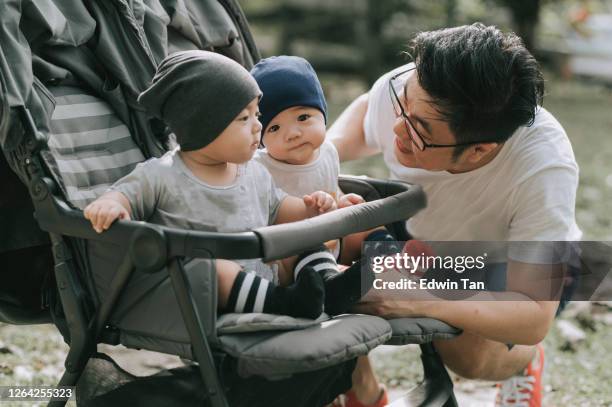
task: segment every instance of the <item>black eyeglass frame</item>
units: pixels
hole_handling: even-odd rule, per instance
[[[393,83],[397,78],[407,73],[416,69],[416,67],[413,67],[391,76],[388,82],[389,92],[391,100],[395,113],[402,116],[406,130],[413,144],[421,151],[423,151],[427,148],[436,148],[455,147],[472,145],[480,143],[488,142],[490,141],[476,141],[451,144],[437,144],[427,143],[419,133],[406,113],[396,92]],[[419,140],[415,140],[414,134]]]

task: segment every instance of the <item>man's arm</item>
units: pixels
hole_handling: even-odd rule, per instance
[[[508,265],[508,292],[482,292],[471,296],[469,300],[450,301],[440,300],[431,300],[431,294],[414,289],[415,300],[397,300],[381,298],[375,298],[371,301],[367,300],[354,308],[358,312],[370,313],[388,318],[421,316],[435,318],[473,334],[498,342],[529,345],[539,343],[546,335],[552,323],[558,304],[557,298],[561,288],[562,272],[559,266],[534,265],[510,261]],[[543,293],[555,293],[549,301],[542,300]],[[533,278],[545,275],[549,278]]]
[[[353,160],[369,156],[378,153],[378,149],[367,146],[364,133],[363,124],[368,105],[368,94],[366,93],[354,100],[341,114],[327,132],[327,135],[336,147],[341,162]]]

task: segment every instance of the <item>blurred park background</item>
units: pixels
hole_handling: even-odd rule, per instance
[[[577,218],[587,240],[612,240],[612,212],[608,209],[612,202],[612,70],[612,0],[382,0],[240,0],[262,55],[290,54],[305,57],[313,64],[323,83],[330,110],[329,124],[357,96],[367,91],[370,85],[383,73],[408,61],[406,54],[411,37],[421,31],[472,23],[478,21],[518,33],[545,69],[546,91],[544,106],[553,113],[565,128],[572,142],[581,171],[577,208]],[[344,164],[343,172],[385,176],[387,171],[379,158]]]
[[[571,140],[581,170],[577,204],[577,219],[586,239],[612,241],[612,77],[612,0],[240,0],[251,26],[257,44],[263,56],[285,53],[306,57],[313,63],[323,83],[329,106],[329,124],[357,96],[367,91],[370,85],[380,74],[407,61],[404,53],[411,38],[420,31],[471,23],[478,21],[519,33],[542,64],[546,80],[545,107],[553,113],[565,128]],[[545,406],[612,406],[612,302],[572,303],[556,322],[546,340]],[[49,325],[24,328],[0,323],[0,384],[55,384],[63,371],[62,363],[67,349],[55,327]],[[373,361],[380,379],[391,389],[392,398],[414,385],[421,376],[418,347],[382,347],[373,352]],[[175,358],[145,352],[136,357],[115,350],[109,352],[125,367],[136,373],[145,374],[181,362]],[[459,380],[455,385],[461,406],[493,406],[494,384]],[[379,157],[342,164],[342,172],[386,178],[387,172]]]

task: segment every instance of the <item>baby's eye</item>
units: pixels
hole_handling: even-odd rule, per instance
[[[310,118],[312,116],[309,114],[302,114],[298,117],[298,121],[304,121]]]
[[[236,119],[239,121],[247,121],[249,119],[249,115],[242,115],[244,116],[240,116]]]
[[[258,119],[262,117],[262,113],[258,111],[255,115]]]
[[[275,132],[279,130],[280,128],[280,126],[278,125],[273,125],[269,127],[267,132],[269,133],[271,132]]]

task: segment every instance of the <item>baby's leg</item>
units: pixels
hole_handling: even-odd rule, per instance
[[[216,259],[215,263],[218,285],[218,305],[219,309],[225,309],[227,306],[227,302],[232,288],[238,275],[242,271],[242,267],[236,263],[228,260]]]
[[[250,273],[243,271],[241,266],[234,262],[225,260],[216,260],[215,264],[218,278],[218,304],[221,312],[251,313],[250,312],[279,314],[314,319],[318,317],[322,312],[324,297],[324,287],[322,278],[314,271],[305,273],[293,284],[287,287],[280,287],[267,280]]]
[[[294,279],[293,271],[298,255],[292,256],[278,261],[279,267],[278,269],[279,285],[283,286],[287,286],[293,283]]]
[[[361,252],[362,244],[366,238],[372,231],[368,230],[369,231],[355,233],[345,236],[342,240],[342,244],[341,255],[339,260],[341,264],[349,265],[356,260],[360,258]]]
[[[322,274],[325,285],[325,312],[331,315],[343,314],[368,291],[374,279],[374,275],[368,262],[357,261],[341,273],[332,255],[324,252],[324,245],[321,248],[301,254],[298,260],[293,273],[297,276],[305,270],[314,270]],[[355,237],[354,243],[361,239],[358,244],[361,253],[361,246],[364,241],[369,243],[365,248],[367,253],[362,253],[362,257],[367,259],[377,255],[385,255],[401,251],[399,245],[393,243],[394,239],[385,229],[381,228],[368,232],[366,236]]]
[[[400,251],[400,246],[396,244],[394,246],[395,238],[387,231],[386,227],[381,227],[362,232],[355,233],[344,237],[342,240],[342,245],[340,263],[349,265],[362,257],[362,248],[364,242],[383,242],[384,250],[390,253],[395,253]],[[383,248],[380,248],[376,251],[379,251]],[[383,255],[388,253],[379,253]]]
[[[298,279],[302,273],[315,271],[321,275],[325,284],[325,302],[324,311],[330,315],[337,315],[347,312],[350,306],[357,302],[362,295],[361,285],[362,285],[361,267],[359,262],[355,263],[343,272],[339,272],[334,256],[323,245],[319,248],[305,253],[299,256],[294,272],[295,275]]]

